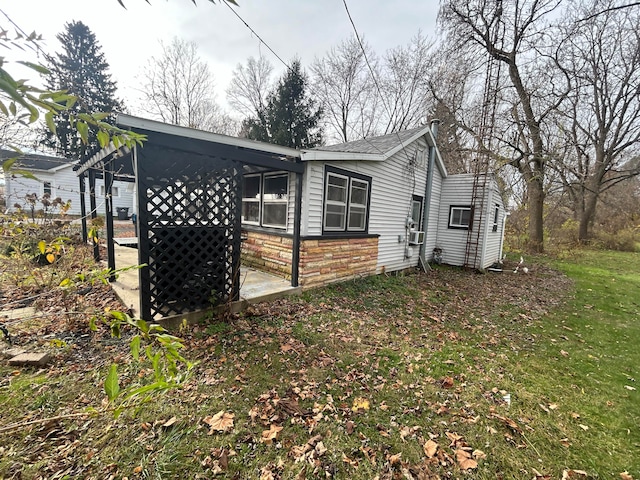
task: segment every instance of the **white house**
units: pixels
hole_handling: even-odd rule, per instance
[[[142,317],[150,319],[195,311],[239,298],[240,262],[291,279],[291,286],[306,288],[378,273],[398,271],[441,259],[444,263],[483,269],[500,260],[504,227],[504,206],[493,175],[449,175],[436,145],[437,124],[341,144],[302,151],[286,147],[191,129],[127,115],[118,115],[118,125],[147,136],[143,145],[128,149],[109,145],[79,166],[76,175],[130,172],[136,204],[138,240],[139,279]],[[114,268],[113,252],[109,253],[108,264]]]
[[[435,249],[444,263],[485,269],[501,258],[505,214],[503,201],[493,176],[448,175],[435,141],[436,124],[387,135],[304,151],[300,155],[304,168],[302,187],[302,210],[299,281],[302,286],[323,284],[357,276],[402,270],[432,260]],[[246,173],[243,194],[243,260],[248,264],[287,276],[291,271],[291,237],[293,233],[294,188],[292,175],[285,172]]]
[[[70,215],[80,215],[80,193],[78,177],[74,171],[75,160],[37,154],[21,154],[13,167],[31,173],[36,179],[29,178],[22,175],[5,175],[5,192],[6,206],[9,211],[15,210],[15,204],[20,205],[24,208],[29,208],[25,198],[28,195],[35,193],[39,200],[47,192],[52,199],[59,197],[65,202],[71,200]],[[114,213],[119,208],[128,208],[131,214],[134,203],[133,190],[133,183],[115,180],[112,192]],[[104,195],[104,184],[102,178],[96,178],[97,210],[101,215],[104,211],[103,199]],[[0,161],[3,162],[8,159],[18,156],[13,150],[0,150]],[[89,203],[87,192],[86,202]]]

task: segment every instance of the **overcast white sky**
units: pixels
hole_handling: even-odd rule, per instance
[[[235,15],[224,4],[200,0],[196,7],[188,0],[151,0],[151,6],[143,0],[124,0],[127,9],[123,9],[116,0],[0,0],[0,9],[27,32],[36,31],[44,36],[43,49],[51,54],[62,49],[55,36],[64,29],[64,23],[73,20],[83,21],[94,32],[103,49],[114,79],[118,82],[119,94],[136,113],[137,87],[142,68],[150,57],[159,53],[159,40],[169,42],[174,36],[197,43],[201,57],[208,63],[215,78],[218,102],[224,104],[226,88],[234,68],[239,63],[244,63],[249,56],[257,57],[261,53],[270,60],[279,76],[284,68]],[[301,58],[303,67],[308,66],[316,56],[321,56],[333,46],[354,33],[341,0],[238,0],[239,7],[233,7],[276,53],[288,63],[295,56]],[[438,0],[346,0],[359,32],[378,54],[396,46],[405,44],[421,29],[426,37],[435,36],[435,23],[438,7]],[[7,28],[9,24],[4,15],[0,14],[0,26]]]

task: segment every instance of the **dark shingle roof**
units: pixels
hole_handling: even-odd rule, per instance
[[[58,157],[36,154],[25,154],[21,155],[12,150],[0,149],[0,160],[3,161],[10,158],[19,157],[16,163],[20,168],[25,168],[44,171],[51,170],[64,164],[72,164],[74,160]]]
[[[383,154],[391,150],[398,145],[407,141],[426,126],[422,126],[416,128],[388,134],[344,143],[335,145],[317,147],[313,150],[339,152],[377,154]]]

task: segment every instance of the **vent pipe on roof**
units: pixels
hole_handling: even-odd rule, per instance
[[[427,240],[430,234],[430,227],[429,222],[433,176],[433,170],[435,165],[436,151],[435,141],[436,142],[440,120],[436,119],[433,119],[430,124],[431,135],[433,139],[434,144],[429,146],[429,153],[427,175],[425,189],[425,202],[423,222],[423,229],[425,233],[424,240],[420,249],[420,259],[425,270],[427,269],[427,256],[426,252],[427,244]]]

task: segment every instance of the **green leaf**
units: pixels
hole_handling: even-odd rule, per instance
[[[2,167],[4,172],[7,173],[9,173],[12,167],[17,160],[17,157],[8,159],[5,162],[4,161]]]
[[[43,240],[42,240],[38,242],[38,248],[41,254],[44,254],[46,250],[46,242]]]
[[[11,170],[11,174],[15,176],[19,176],[37,181],[39,179],[32,173],[26,170],[20,169],[14,169],[16,170]]]
[[[86,122],[78,121],[76,123],[76,128],[78,131],[80,135],[82,142],[86,144],[88,143],[88,138],[89,128]]]
[[[101,148],[105,147],[109,144],[110,138],[109,134],[101,130],[100,129],[97,133],[97,138]]]
[[[45,114],[45,119],[47,126],[51,132],[55,135],[57,130],[56,125],[53,119],[54,115],[54,111],[50,111]]]
[[[92,118],[97,122],[100,122],[100,121],[105,119],[105,118],[109,117],[110,113],[108,112],[97,112],[92,114]],[[103,126],[100,123],[99,124],[99,126]]]
[[[109,401],[113,401],[119,395],[120,391],[119,380],[118,382],[117,365],[113,363],[110,368],[109,373],[104,383],[105,392],[109,400]]]
[[[139,361],[139,357],[140,345],[141,339],[139,335],[135,335],[132,339],[130,343],[130,347],[131,353],[133,357],[136,361]]]
[[[91,331],[96,332],[97,330],[97,318],[94,316],[90,318],[89,323],[89,327]]]
[[[50,70],[45,67],[41,65],[37,64],[27,61],[17,61],[17,63],[19,63],[41,74],[42,74],[46,75],[51,73]]]
[[[110,311],[110,315],[115,319],[121,322],[126,322],[128,318],[127,314],[123,312],[114,310]]]

